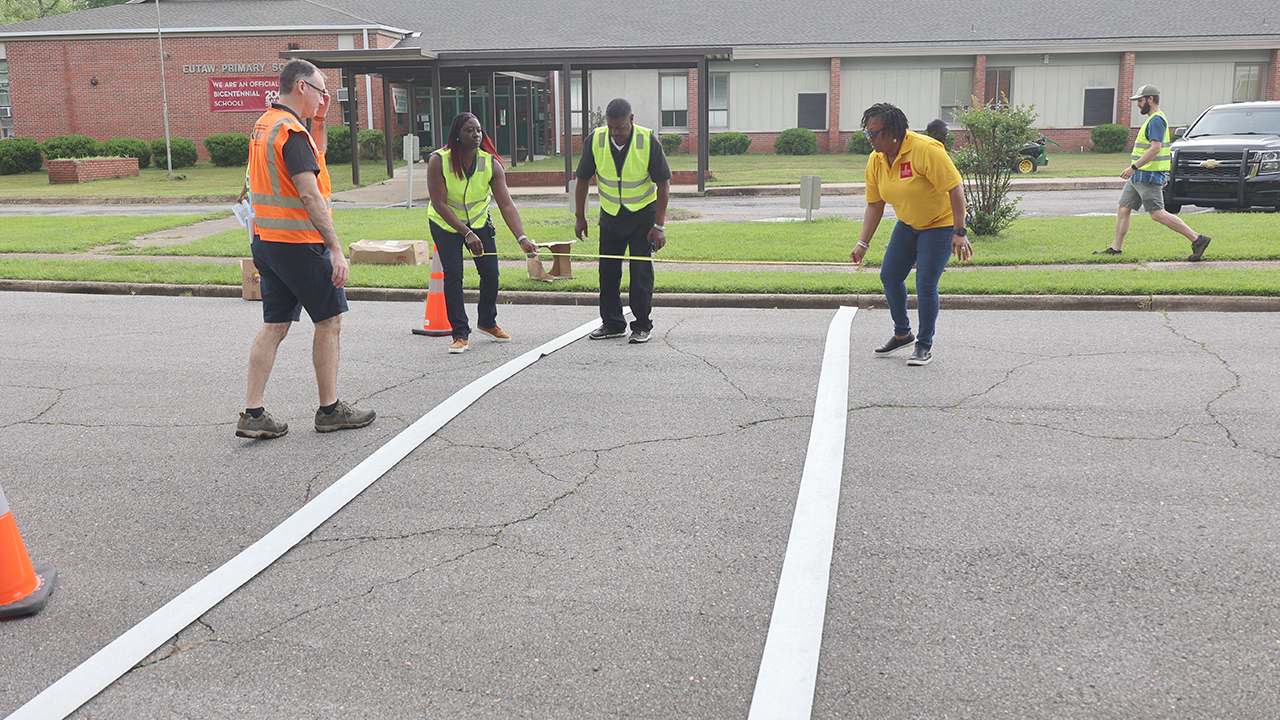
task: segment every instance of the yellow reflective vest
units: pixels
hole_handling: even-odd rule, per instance
[[[649,175],[650,142],[654,141],[652,131],[634,124],[630,145],[619,176],[611,151],[608,127],[597,128],[593,133],[591,143],[595,162],[599,201],[601,210],[611,215],[617,215],[622,207],[632,212],[648,205],[657,200],[657,187]]]
[[[439,156],[447,190],[446,203],[468,227],[479,229],[487,222],[491,198],[491,187],[494,159],[490,154],[482,150],[477,150],[476,165],[473,173],[469,176],[458,177],[451,169],[450,160],[451,150],[444,148],[434,153]],[[428,218],[445,230],[452,231],[451,227],[440,214],[432,203],[428,209]]]
[[[332,215],[330,196],[331,184],[324,154],[319,152],[311,135],[291,112],[271,107],[256,121],[251,136],[248,176],[257,234],[264,241],[295,243],[323,243],[324,239],[312,222],[289,173],[283,155],[283,149],[291,131],[303,133],[315,154],[319,165],[317,182],[328,211]]]
[[[1152,117],[1159,116],[1165,120],[1166,126],[1161,147],[1156,156],[1148,164],[1138,167],[1138,171],[1165,172],[1171,170],[1171,128],[1166,117],[1161,110],[1151,115],[1145,120],[1138,133],[1131,155],[1131,164],[1136,164],[1143,154],[1151,147],[1151,143],[1146,134],[1148,125]]]

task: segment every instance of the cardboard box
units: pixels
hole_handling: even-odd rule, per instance
[[[242,273],[242,298],[248,300],[261,300],[262,298],[259,282],[260,277],[252,260],[243,258],[240,261]]]
[[[428,243],[424,241],[386,241],[360,240],[350,245],[349,259],[351,263],[384,264],[399,264],[422,265],[428,264],[430,260]]]

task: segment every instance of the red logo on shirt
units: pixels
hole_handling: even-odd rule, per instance
[[[914,177],[910,162],[902,162],[900,170],[900,179],[909,179]]]

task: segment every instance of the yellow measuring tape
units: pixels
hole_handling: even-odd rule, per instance
[[[554,257],[567,257],[571,259],[612,259],[642,261],[649,261],[659,263],[684,264],[789,266],[799,265],[804,266],[823,266],[844,267],[851,266],[852,262],[804,261],[719,260],[697,259],[680,259],[662,258],[651,256],[629,256],[577,253],[553,253],[549,252],[544,254]],[[482,253],[471,257],[497,256],[501,253]],[[526,254],[527,259],[542,257],[543,252],[536,254]]]

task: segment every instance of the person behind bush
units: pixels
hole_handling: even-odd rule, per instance
[[[926,135],[942,143],[945,149],[947,143],[948,129],[946,122],[941,119],[935,119],[928,124],[926,128]]]
[[[914,350],[906,364],[919,367],[930,363],[935,326],[940,304],[938,282],[951,255],[966,263],[973,253],[963,222],[966,216],[961,177],[944,148],[933,140],[907,130],[907,119],[900,109],[888,103],[878,103],[865,110],[860,125],[874,149],[866,168],[866,191],[867,207],[859,239],[849,258],[856,264],[861,264],[882,218],[886,203],[891,204],[898,218],[882,260],[880,276],[894,325],[894,336],[874,351],[877,356],[887,356],[914,342]],[[912,335],[907,310],[906,278],[914,265],[916,272],[919,336]]]
[[[1127,180],[1120,196],[1113,245],[1092,254],[1115,255],[1121,254],[1123,241],[1129,229],[1132,211],[1145,207],[1152,219],[1187,238],[1190,242],[1192,251],[1186,260],[1198,262],[1212,239],[1193,230],[1180,218],[1164,209],[1163,187],[1167,183],[1171,162],[1171,133],[1166,117],[1159,107],[1160,93],[1156,87],[1148,84],[1141,87],[1129,100],[1137,102],[1140,113],[1147,116],[1136,137],[1130,164],[1119,176]]]
[[[496,150],[474,114],[463,112],[453,119],[446,146],[430,155],[428,161],[428,189],[431,201],[428,211],[431,233],[443,268],[446,311],[452,330],[453,343],[447,348],[450,354],[460,354],[468,349],[470,330],[462,286],[464,245],[469,249],[480,278],[477,328],[500,342],[510,341],[510,335],[500,329],[496,324],[499,277],[494,225],[489,215],[490,202],[495,200],[508,227],[526,254],[537,252],[536,246],[525,236],[521,219],[509,193],[502,164],[497,158]]]
[[[235,435],[252,438],[275,438],[288,433],[288,423],[276,421],[263,408],[263,398],[279,345],[305,307],[315,326],[312,352],[320,404],[313,421],[317,432],[363,427],[375,421],[375,411],[355,408],[337,397],[341,317],[348,309],[344,289],[349,277],[349,266],[332,222],[330,200],[330,180],[325,161],[326,137],[322,131],[313,136],[302,122],[309,117],[314,127],[322,124],[330,105],[324,77],[312,63],[296,58],[285,65],[280,74],[279,100],[255,122],[250,140],[249,173],[257,233],[251,243],[254,264],[260,275],[263,323],[250,351],[245,413],[241,413]]]

